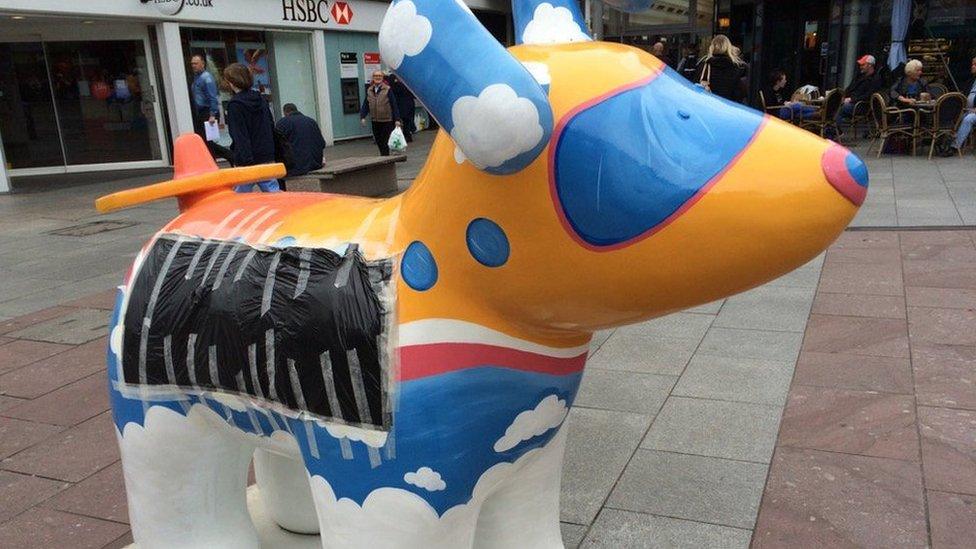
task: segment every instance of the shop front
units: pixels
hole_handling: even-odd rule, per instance
[[[727,34],[734,44],[741,45],[745,59],[750,60],[753,90],[757,89],[771,71],[778,69],[786,73],[791,86],[812,85],[825,89],[847,86],[857,73],[857,59],[868,53],[878,59],[878,67],[889,79],[898,76],[905,58],[917,58],[923,62],[926,80],[940,82],[953,91],[967,79],[970,61],[976,54],[976,0],[718,0],[713,32]],[[893,29],[893,7],[904,7],[903,39],[899,40]],[[904,48],[905,56],[892,55],[892,48]]]
[[[326,141],[366,136],[358,121],[358,106],[369,74],[376,67],[387,68],[380,58],[377,35],[389,2],[366,0],[88,0],[79,3],[56,0],[5,0],[0,8],[0,192],[8,192],[10,177],[85,171],[162,167],[169,166],[171,136],[193,131],[194,124],[189,87],[194,77],[188,66],[191,55],[205,56],[207,69],[219,80],[220,73],[229,63],[240,62],[251,67],[257,88],[268,99],[277,118],[284,103],[294,103],[304,113],[318,119]],[[474,0],[467,3],[500,41],[511,42],[508,0]],[[221,118],[230,97],[222,91]],[[223,124],[221,141],[230,140]]]

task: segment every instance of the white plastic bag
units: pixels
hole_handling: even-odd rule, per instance
[[[395,127],[390,136],[388,142],[389,149],[394,152],[402,152],[406,150],[407,146],[405,135],[400,127]]]

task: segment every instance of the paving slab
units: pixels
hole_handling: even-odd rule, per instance
[[[706,547],[712,549],[743,549],[748,547],[751,535],[750,530],[729,527],[606,508],[597,519],[582,546],[583,548],[628,549],[658,548],[665,549],[675,548],[696,549]]]
[[[109,413],[104,413],[79,425],[52,436],[45,436],[43,441],[0,462],[0,468],[11,471],[42,476],[47,478],[72,482],[79,482],[119,460],[115,426]]]
[[[853,316],[859,316],[875,318],[885,318],[902,319],[906,318],[906,312],[905,299],[901,296],[882,296],[859,294],[840,294],[824,292],[819,292],[812,305],[812,313],[824,315]],[[806,323],[804,318],[804,328]]]
[[[642,442],[640,447],[648,449],[764,463],[770,463],[779,427],[781,408],[771,406],[690,398],[672,397],[667,402],[655,420],[649,432]]]
[[[109,409],[108,383],[105,371],[97,373],[64,386],[43,396],[4,411],[3,414],[8,417],[41,423],[68,426],[75,425],[96,416]]]
[[[574,401],[574,406],[638,413],[653,416],[658,412],[677,380],[677,376],[668,376],[618,371],[590,367],[585,370],[579,393]]]
[[[35,507],[12,520],[0,525],[0,539],[6,547],[15,547],[21,549],[46,548],[99,549],[119,538],[128,531],[128,525],[116,523],[39,507]]]
[[[918,411],[920,432],[922,443],[922,459],[924,466],[925,482],[927,489],[976,495],[976,415],[975,411],[919,406]]]
[[[931,525],[931,531],[932,547],[937,548],[961,548],[971,547],[976,537],[976,496],[972,495],[956,494],[928,490],[926,494]]]
[[[976,410],[976,347],[949,346],[914,343],[912,349],[912,364],[917,402],[921,405]]]
[[[683,313],[676,313],[642,323],[621,327],[616,332],[622,335],[637,335],[645,337],[655,337],[690,339],[701,339],[714,320],[713,316],[705,314]]]
[[[68,350],[72,347],[68,345],[56,344],[44,342],[16,340],[0,346],[0,373],[8,372]]]
[[[22,339],[74,345],[82,344],[105,336],[110,322],[110,314],[104,310],[98,309],[78,309],[58,318],[36,324],[25,329],[8,333],[8,337]]]
[[[717,327],[798,332],[803,332],[805,327],[815,292],[814,288],[764,286],[729,298],[712,324]]]
[[[592,357],[588,363],[586,368],[596,368],[652,374],[677,376],[682,373],[700,343],[700,339],[688,338],[648,337],[637,334],[627,334],[617,330],[600,348]]]
[[[8,520],[55,495],[60,491],[71,486],[70,483],[62,482],[29,475],[0,471],[0,503],[0,524]]]
[[[575,549],[580,546],[587,531],[588,527],[583,525],[561,522],[560,525],[561,532],[564,545],[564,549]]]
[[[778,445],[912,461],[919,461],[919,443],[915,420],[915,404],[912,396],[826,388],[798,386],[791,391],[784,415]]]
[[[0,375],[0,392],[14,397],[32,399],[89,376],[106,368],[107,337],[103,337],[48,358],[40,360],[29,365]]]
[[[803,344],[804,351],[902,358],[909,358],[908,326],[906,320],[894,319],[834,316],[830,315],[811,315],[807,328]]]
[[[572,408],[567,419],[568,434],[566,454],[562,472],[561,505],[561,521],[578,524],[589,524],[593,521],[639,444],[650,424],[650,418],[644,415],[584,408]]]
[[[864,356],[836,353],[828,353],[805,351],[800,354],[795,370],[794,383],[798,385],[903,394],[913,394],[912,361],[906,358],[899,358]]]
[[[39,424],[32,422],[4,417],[0,417],[0,459],[5,459],[50,437],[64,429],[64,427],[53,425]],[[4,462],[0,462],[1,469]]]
[[[796,360],[802,341],[802,334],[797,333],[762,330],[749,330],[713,327],[709,330],[696,353],[713,356],[748,359],[755,359],[792,362]]]
[[[634,456],[607,502],[607,507],[748,529],[753,526],[767,472],[767,465],[761,464],[640,449]]]
[[[44,503],[46,507],[66,512],[85,515],[114,522],[129,523],[129,517],[121,461],[111,465],[80,482],[66,489]]]
[[[803,449],[778,448],[772,464],[753,540],[753,548],[804,547],[924,547],[928,543],[920,466],[916,463]]]
[[[692,397],[782,406],[786,399],[794,369],[794,363],[790,361],[749,358],[740,358],[705,355],[696,355],[672,392],[676,396]]]

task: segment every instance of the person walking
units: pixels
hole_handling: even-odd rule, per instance
[[[253,77],[249,69],[243,64],[235,63],[228,66],[223,73],[224,81],[234,94],[227,107],[227,119],[229,130],[233,143],[231,148],[235,166],[248,166],[275,162],[274,120],[269,105],[259,92],[252,89]],[[258,183],[261,190],[267,192],[276,192],[281,190],[276,179]],[[250,192],[254,184],[237,186],[237,192]]]
[[[319,126],[316,121],[300,112],[294,104],[288,103],[283,106],[283,118],[277,122],[276,128],[290,144],[292,156],[292,165],[288,167],[287,177],[293,177],[302,175],[323,168],[324,149],[326,144]]]
[[[367,89],[366,97],[360,110],[361,125],[365,126],[367,115],[371,118],[373,136],[381,156],[389,156],[390,152],[388,143],[390,135],[395,127],[401,126],[399,110],[395,94],[385,80],[385,74],[381,71],[375,71],[372,76],[372,80]]]
[[[696,77],[696,81],[713,93],[731,101],[739,102],[743,99],[742,94],[741,80],[745,74],[745,63],[736,53],[729,39],[724,35],[719,34],[713,38],[708,49],[708,54],[700,64]]]
[[[402,129],[408,143],[413,141],[413,134],[417,131],[414,119],[415,107],[415,98],[413,94],[402,81],[395,74],[390,77],[390,87],[395,96],[398,110],[401,116]]]
[[[191,70],[195,76],[191,86],[191,95],[194,107],[193,114],[194,132],[202,137],[212,155],[216,158],[223,158],[233,165],[233,153],[225,147],[207,139],[205,123],[213,124],[217,122],[220,113],[219,106],[219,95],[216,81],[211,73],[206,70],[206,61],[203,54],[195,54],[191,57],[190,64]]]

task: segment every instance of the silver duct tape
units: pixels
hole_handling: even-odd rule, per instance
[[[310,275],[310,271],[311,249],[305,248],[300,253],[300,267],[299,276],[297,281],[293,299],[298,298],[306,290]]]
[[[339,419],[344,419],[337,394],[333,375],[333,371],[330,353],[327,351],[320,355],[320,366],[327,398],[332,417]]]
[[[346,352],[349,371],[353,389],[353,393],[359,415],[359,422],[363,424],[372,424],[371,415],[369,409],[364,382],[362,376],[362,371],[356,348]]]
[[[185,280],[190,280],[193,278],[196,268],[209,244],[207,241],[203,241],[192,258],[189,266],[185,275]]]
[[[251,343],[248,348],[248,354],[249,372],[256,396],[261,399],[264,399],[264,396],[259,377],[257,367],[256,344]]]
[[[212,290],[216,291],[220,287],[223,280],[226,276],[228,269],[234,258],[242,246],[235,243],[223,261],[215,279]]]
[[[139,359],[139,382],[144,385],[148,383],[147,376],[147,364],[148,342],[149,334],[152,323],[152,317],[163,285],[166,277],[179,250],[184,240],[182,237],[177,238],[167,256],[158,274],[150,296],[145,315],[143,319],[140,336]]]
[[[298,406],[301,411],[308,411],[306,403],[298,374],[295,365],[295,361],[292,359],[287,359],[287,366],[292,390]]]
[[[245,410],[251,424],[255,433],[263,436],[264,431],[257,419],[250,405],[245,404]],[[235,378],[238,389],[238,391],[245,394],[247,393],[243,373],[243,371],[239,371]]]
[[[311,455],[315,458],[319,458],[320,456],[317,441],[315,434],[314,427],[312,422],[307,420],[302,420],[305,426],[306,435],[308,440]]]
[[[382,462],[379,451],[378,449],[367,445],[367,451],[370,463],[371,468],[375,469],[377,467],[382,464]]]
[[[342,458],[346,460],[352,460],[354,457],[350,441],[344,437],[339,440],[340,449]]]
[[[245,257],[238,269],[236,274],[233,280],[235,283],[241,280],[246,269],[257,254],[257,249],[252,248]]]
[[[208,348],[208,365],[211,385],[214,387],[221,387],[219,376],[216,345],[210,345]]]
[[[187,355],[186,364],[191,385],[194,389],[198,389],[199,386],[196,375],[195,358],[195,347],[197,336],[194,332],[188,335],[187,350]]]
[[[275,335],[273,329],[268,329],[265,334],[266,365],[269,387],[269,396],[271,400],[278,400],[275,375],[276,371],[275,348]]]
[[[268,274],[265,283],[262,297],[261,316],[263,316],[270,310],[273,291],[276,277],[276,273],[280,260],[281,255],[280,252],[276,252],[273,257],[270,265]]]

